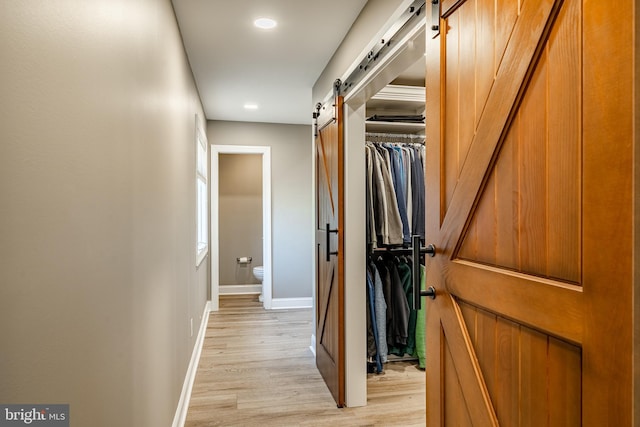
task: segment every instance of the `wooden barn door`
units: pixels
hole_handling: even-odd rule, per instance
[[[343,407],[345,403],[344,343],[344,266],[343,223],[344,219],[343,144],[343,97],[336,96],[334,102],[320,108],[317,114],[316,125],[316,239],[316,364],[338,406]]]
[[[613,3],[576,0],[461,0],[441,3],[437,25],[427,36],[427,242],[437,246],[436,256],[427,260],[427,285],[436,287],[436,299],[427,301],[427,418],[428,426],[521,426],[629,426],[632,422],[632,267],[633,67],[632,62],[633,0]]]

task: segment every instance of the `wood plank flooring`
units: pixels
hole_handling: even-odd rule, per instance
[[[333,399],[316,368],[314,358],[309,348],[313,324],[311,310],[282,310],[264,311],[255,296],[220,297],[220,312],[211,312],[187,416],[186,427],[229,426],[425,426],[425,374],[411,363],[397,362],[385,364],[385,374],[368,376],[368,406],[356,408],[337,408]]]

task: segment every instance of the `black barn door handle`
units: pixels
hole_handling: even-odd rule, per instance
[[[436,253],[436,249],[435,245],[431,244],[424,248],[421,248],[421,243],[419,234],[412,236],[412,259],[413,257],[412,267],[413,303],[413,310],[421,310],[421,296],[427,296],[434,300],[436,296],[435,288],[431,286],[426,290],[421,290],[420,275],[420,261],[421,255],[427,254],[431,257],[434,257]]]
[[[436,290],[433,286],[429,286],[426,290],[421,290],[420,292],[420,296],[425,296],[430,297],[433,301],[436,297]]]
[[[333,233],[338,233],[338,229],[330,229],[330,225],[328,222],[326,225],[326,261],[329,262],[330,260],[331,255],[336,255],[339,253],[336,251],[332,252],[331,250],[330,252],[330,234]]]

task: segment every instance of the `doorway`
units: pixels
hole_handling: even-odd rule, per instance
[[[404,86],[409,82],[398,79],[407,78],[417,69],[424,68],[425,62],[426,20],[419,19],[412,26],[408,26],[406,32],[398,41],[395,48],[344,95],[345,159],[345,193],[361,197],[350,196],[345,205],[345,229],[348,236],[345,240],[345,257],[351,260],[344,266],[345,283],[366,283],[367,238],[363,220],[366,216],[365,208],[366,180],[365,148],[367,131],[376,129],[368,126],[368,117],[367,104],[391,83]],[[367,348],[361,344],[367,329],[366,320],[366,291],[365,287],[345,286],[345,296],[349,309],[345,311],[345,364],[350,367],[345,374],[346,403],[348,407],[367,405],[368,388],[367,361]],[[393,92],[394,102],[402,103],[416,90],[422,92],[422,98],[420,102],[424,104],[424,90],[420,88],[412,88],[407,95]]]
[[[211,233],[212,250],[211,263],[211,303],[212,311],[217,311],[219,307],[219,302],[221,279],[221,227],[220,202],[221,175],[220,170],[220,157],[228,154],[243,155],[261,155],[262,175],[262,264],[263,268],[262,293],[262,302],[265,309],[272,309],[272,300],[271,213],[271,158],[270,147],[256,146],[211,145]],[[239,266],[245,266],[252,265],[245,255],[239,255],[236,261]],[[249,268],[248,274],[252,274]]]

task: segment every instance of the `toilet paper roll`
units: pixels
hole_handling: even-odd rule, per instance
[[[237,262],[241,264],[247,264],[251,262],[251,257],[239,257],[241,258],[237,258]]]

